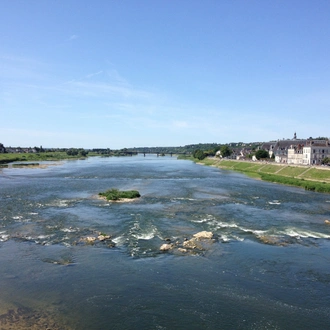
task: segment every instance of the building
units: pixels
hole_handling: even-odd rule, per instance
[[[296,157],[296,155],[293,156],[292,151],[290,151],[290,157],[289,154],[289,150],[293,148],[294,149],[299,151],[297,153],[301,152],[300,151],[301,147],[305,145],[306,144],[306,140],[299,139],[295,139],[291,140],[281,140],[277,141],[277,142],[273,148],[272,152],[273,152],[275,160],[275,162],[280,163],[288,163],[290,162],[292,158]],[[299,155],[298,158],[299,160]]]
[[[304,152],[303,154],[304,148],[304,144],[300,144],[296,145],[291,145],[289,149],[286,151],[288,151],[287,156],[287,163],[290,164],[303,165],[303,158]]]
[[[318,165],[322,164],[322,163],[325,158],[330,157],[330,151],[329,140],[308,140],[303,144],[293,145],[288,149],[287,164],[304,165]]]
[[[303,164],[306,165],[320,165],[325,158],[330,157],[330,151],[329,140],[308,140],[306,145],[303,149]]]

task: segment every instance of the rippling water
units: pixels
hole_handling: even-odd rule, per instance
[[[323,221],[330,218],[330,196],[254,180],[237,173],[199,165],[169,157],[137,156],[120,158],[91,158],[79,161],[70,161],[40,169],[16,168],[0,169],[0,325],[9,327],[14,321],[24,329],[28,319],[42,329],[46,326],[61,329],[194,329],[328,329],[330,318],[330,282],[329,251],[330,226]],[[114,187],[120,189],[137,189],[143,196],[138,200],[127,203],[110,203],[97,198],[98,193]],[[203,230],[212,231],[215,236],[202,249],[182,250],[184,241]],[[161,252],[159,247],[166,242],[173,242],[174,248],[167,252]],[[111,235],[111,239],[101,241],[96,238],[101,233]],[[86,237],[95,237],[95,241],[88,242]]]

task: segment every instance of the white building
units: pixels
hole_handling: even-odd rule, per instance
[[[318,165],[322,164],[322,162],[326,157],[330,157],[330,148],[328,140],[306,140],[305,144],[292,145],[287,151],[287,164],[304,165]]]
[[[303,149],[303,164],[306,165],[318,165],[322,164],[323,159],[327,157],[330,157],[330,151],[329,140],[312,140],[307,142],[306,146]]]
[[[303,158],[304,152],[303,154],[304,149],[303,145],[298,145],[296,146],[291,146],[287,151],[287,164],[290,164],[303,165]]]

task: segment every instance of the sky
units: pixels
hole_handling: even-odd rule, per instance
[[[68,148],[72,147],[121,149],[125,147],[180,146],[198,143],[219,143],[267,141],[292,138],[296,131],[298,139],[330,135],[330,1],[326,0],[198,0],[64,0],[0,0],[0,142],[7,146],[31,147],[35,146]]]

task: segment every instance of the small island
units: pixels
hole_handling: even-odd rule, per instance
[[[130,201],[138,198],[141,196],[139,192],[135,190],[123,191],[121,191],[115,188],[113,188],[104,192],[100,192],[98,195],[102,198],[106,199],[108,201]]]

